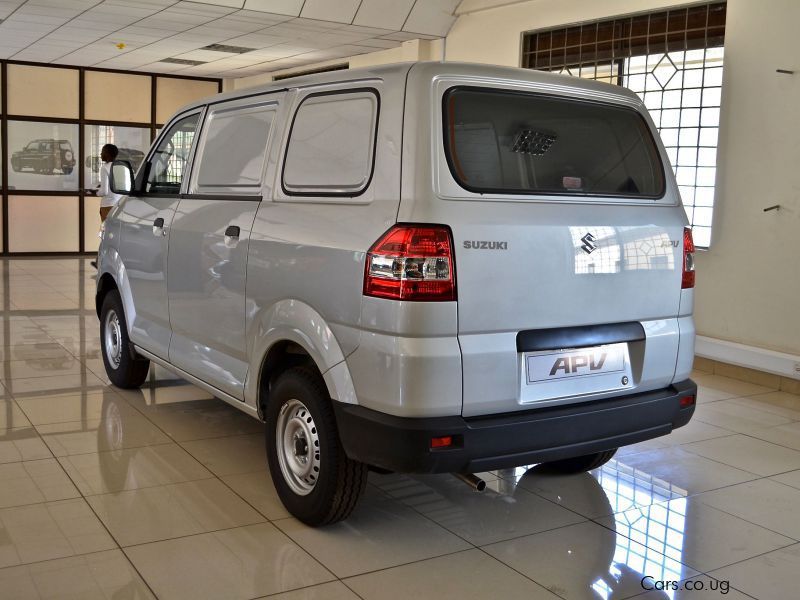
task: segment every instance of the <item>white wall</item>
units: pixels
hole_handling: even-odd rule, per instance
[[[696,300],[696,316],[700,334],[800,355],[800,252],[797,247],[800,225],[800,51],[796,36],[796,25],[800,20],[800,3],[795,0],[729,0],[728,5],[717,194],[712,248],[698,257],[698,286]],[[781,210],[765,213],[762,208],[779,203]],[[795,70],[796,75],[782,75],[775,72],[779,68]]]

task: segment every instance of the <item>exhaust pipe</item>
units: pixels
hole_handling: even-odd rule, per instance
[[[453,475],[468,485],[475,490],[479,492],[483,492],[486,487],[486,482],[480,478],[473,474],[453,473]]]

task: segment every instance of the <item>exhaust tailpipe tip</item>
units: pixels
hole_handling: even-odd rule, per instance
[[[479,492],[483,492],[486,487],[486,482],[482,479],[473,474],[455,473],[454,472],[454,476],[461,480],[475,490]]]

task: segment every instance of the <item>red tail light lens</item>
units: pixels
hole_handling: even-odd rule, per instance
[[[682,289],[693,288],[695,285],[695,270],[694,257],[695,247],[693,241],[692,232],[689,227],[684,228],[683,243],[683,261],[682,284]]]
[[[368,296],[409,301],[451,301],[456,299],[455,278],[451,235],[448,227],[424,225],[397,225],[392,228],[377,241],[368,252],[363,293]]]

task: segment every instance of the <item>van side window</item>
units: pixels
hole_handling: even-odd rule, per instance
[[[145,189],[146,193],[161,194],[178,194],[182,183],[199,119],[199,113],[195,113],[176,122],[162,138],[157,148],[151,157],[147,167],[147,180]]]
[[[370,88],[352,91],[311,94],[303,100],[296,112],[289,137],[283,169],[283,188],[288,195],[332,195],[355,196],[364,191],[369,183],[372,174],[379,105],[378,93]]]
[[[261,185],[270,130],[277,105],[273,101],[270,104],[244,107],[222,108],[212,111],[206,120],[200,148],[198,149],[196,191],[202,193],[218,193],[222,191],[247,193],[257,191]]]

